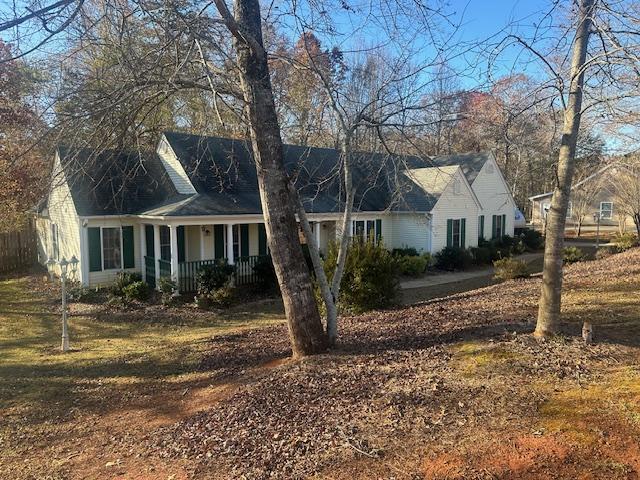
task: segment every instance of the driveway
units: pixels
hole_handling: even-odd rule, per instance
[[[451,283],[455,283],[471,279],[489,276],[493,275],[494,269],[493,265],[488,267],[465,271],[455,272],[446,272],[431,274],[418,278],[407,279],[400,282],[400,286],[402,290],[430,287]],[[530,263],[537,259],[542,258],[543,252],[537,252],[535,253],[528,253],[520,255],[514,258]]]

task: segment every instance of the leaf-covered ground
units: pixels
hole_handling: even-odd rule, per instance
[[[291,362],[285,326],[279,324],[199,338],[190,362],[173,376],[136,376],[135,365],[127,372],[135,387],[154,381],[156,389],[130,391],[131,408],[125,408],[126,383],[111,393],[121,411],[97,409],[90,415],[77,392],[74,414],[60,419],[80,431],[84,444],[42,438],[28,428],[24,438],[0,435],[0,444],[15,454],[4,465],[13,478],[28,478],[18,466],[22,462],[45,462],[24,443],[35,440],[64,460],[54,468],[52,478],[373,478],[422,479],[548,478],[635,479],[640,473],[640,368],[640,249],[608,258],[567,267],[563,308],[564,336],[540,344],[531,338],[540,284],[540,279],[512,281],[418,306],[341,319],[339,349],[329,354]],[[594,322],[596,345],[586,346],[578,339],[583,320]],[[173,352],[168,344],[162,362],[169,362]],[[6,422],[20,434],[18,419]]]

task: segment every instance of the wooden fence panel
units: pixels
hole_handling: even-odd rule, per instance
[[[29,226],[20,231],[4,233],[0,233],[0,273],[6,273],[23,269],[28,268],[36,264],[38,260],[37,243],[37,237],[34,225],[30,224]]]

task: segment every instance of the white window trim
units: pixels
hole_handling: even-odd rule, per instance
[[[101,253],[102,267],[102,271],[115,271],[124,270],[123,265],[123,243],[122,226],[116,227],[118,226],[101,226],[100,229]],[[106,269],[104,263],[105,257],[104,252],[103,231],[105,229],[120,229],[120,267]]]
[[[603,219],[609,220],[613,218],[613,202],[609,201],[604,201],[606,202],[600,202],[600,218]],[[603,207],[602,209],[603,204],[608,204],[611,206],[609,210],[607,210],[609,216],[603,216]]]
[[[353,238],[357,236],[356,231],[356,222],[360,221],[364,221],[364,227],[363,236],[364,240],[368,240],[367,221],[373,221],[374,225],[374,234],[373,238],[374,240],[382,236],[382,232],[378,232],[377,224],[377,220],[380,220],[382,223],[382,218],[370,217],[365,218],[352,219]]]
[[[462,237],[462,218],[458,218],[456,219],[452,219],[452,229],[451,242],[453,247],[461,248],[462,246],[462,241],[461,243]],[[458,242],[456,244],[455,240],[456,234],[455,229],[456,221],[458,225],[458,230],[457,234],[458,238]]]

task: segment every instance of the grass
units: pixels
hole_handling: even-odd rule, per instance
[[[33,278],[23,277],[0,282],[0,409],[19,408],[21,412],[36,414],[49,405],[56,405],[61,411],[79,399],[91,403],[101,398],[91,398],[94,393],[93,385],[109,386],[118,389],[160,380],[174,382],[194,381],[203,376],[197,369],[205,341],[215,335],[236,331],[245,328],[282,322],[282,315],[277,304],[263,304],[259,307],[235,308],[224,315],[204,314],[185,315],[178,321],[160,308],[152,309],[149,314],[137,315],[132,321],[128,312],[97,315],[90,312],[78,312],[69,318],[72,351],[64,354],[59,351],[61,328],[61,321],[56,302],[32,288]]]

